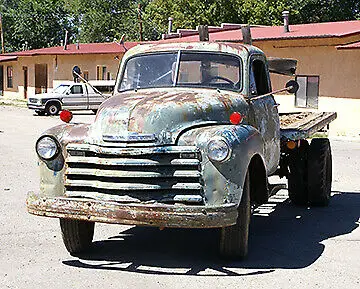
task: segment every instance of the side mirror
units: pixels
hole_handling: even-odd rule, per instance
[[[288,92],[293,94],[297,92],[299,88],[299,86],[298,82],[294,80],[291,80],[286,83],[285,88],[286,88]]]

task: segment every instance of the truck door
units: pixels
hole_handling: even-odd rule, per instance
[[[83,84],[74,84],[67,90],[66,95],[62,98],[63,106],[64,109],[77,110],[81,110],[88,109],[88,101],[87,94],[84,90]]]
[[[94,110],[98,109],[100,105],[104,100],[105,98],[94,90],[90,85],[86,84],[86,87],[88,91],[89,107],[89,109],[93,109]],[[94,85],[98,90],[99,86]],[[101,88],[100,89],[101,91]]]
[[[264,140],[264,147],[265,159],[268,173],[273,173],[277,168],[280,156],[280,128],[278,111],[276,102],[272,94],[262,97],[260,96],[271,92],[271,85],[266,61],[264,55],[254,55],[250,58],[249,77],[249,84],[250,110],[250,116],[254,126],[258,129]]]

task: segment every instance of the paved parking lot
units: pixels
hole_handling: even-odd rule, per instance
[[[261,207],[252,218],[250,238],[250,253],[248,259],[242,262],[225,262],[217,257],[216,230],[164,230],[100,224],[96,225],[94,251],[80,258],[69,256],[62,243],[58,220],[33,216],[26,212],[25,204],[26,192],[38,189],[37,161],[34,146],[37,137],[47,128],[62,123],[57,117],[41,117],[24,108],[9,106],[0,106],[0,194],[1,198],[0,215],[0,288],[279,288],[360,288],[360,231],[359,227],[360,207],[360,140],[333,139],[333,196],[329,207],[313,209],[292,207],[288,202],[286,190],[282,190],[267,204]],[[75,113],[73,122],[91,122],[95,118],[91,112]]]

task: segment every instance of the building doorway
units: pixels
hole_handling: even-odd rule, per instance
[[[1,64],[0,69],[0,96],[3,96],[4,94],[3,89],[4,91],[4,80],[3,73],[4,69],[3,71],[3,67]]]
[[[24,98],[27,99],[27,95],[28,83],[28,68],[25,66],[23,66],[24,83]]]
[[[35,94],[47,92],[47,64],[35,64]]]

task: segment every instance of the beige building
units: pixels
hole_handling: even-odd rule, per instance
[[[63,80],[73,80],[72,71],[74,66],[80,67],[83,77],[89,80],[108,80],[115,79],[119,65],[119,62],[126,50],[135,45],[137,43],[127,43],[123,45],[114,42],[109,43],[75,44],[67,45],[66,50],[63,46],[10,53],[0,55],[0,92],[3,97],[8,98],[15,98],[26,99],[30,95],[37,93],[45,92],[53,88],[55,84]]]

